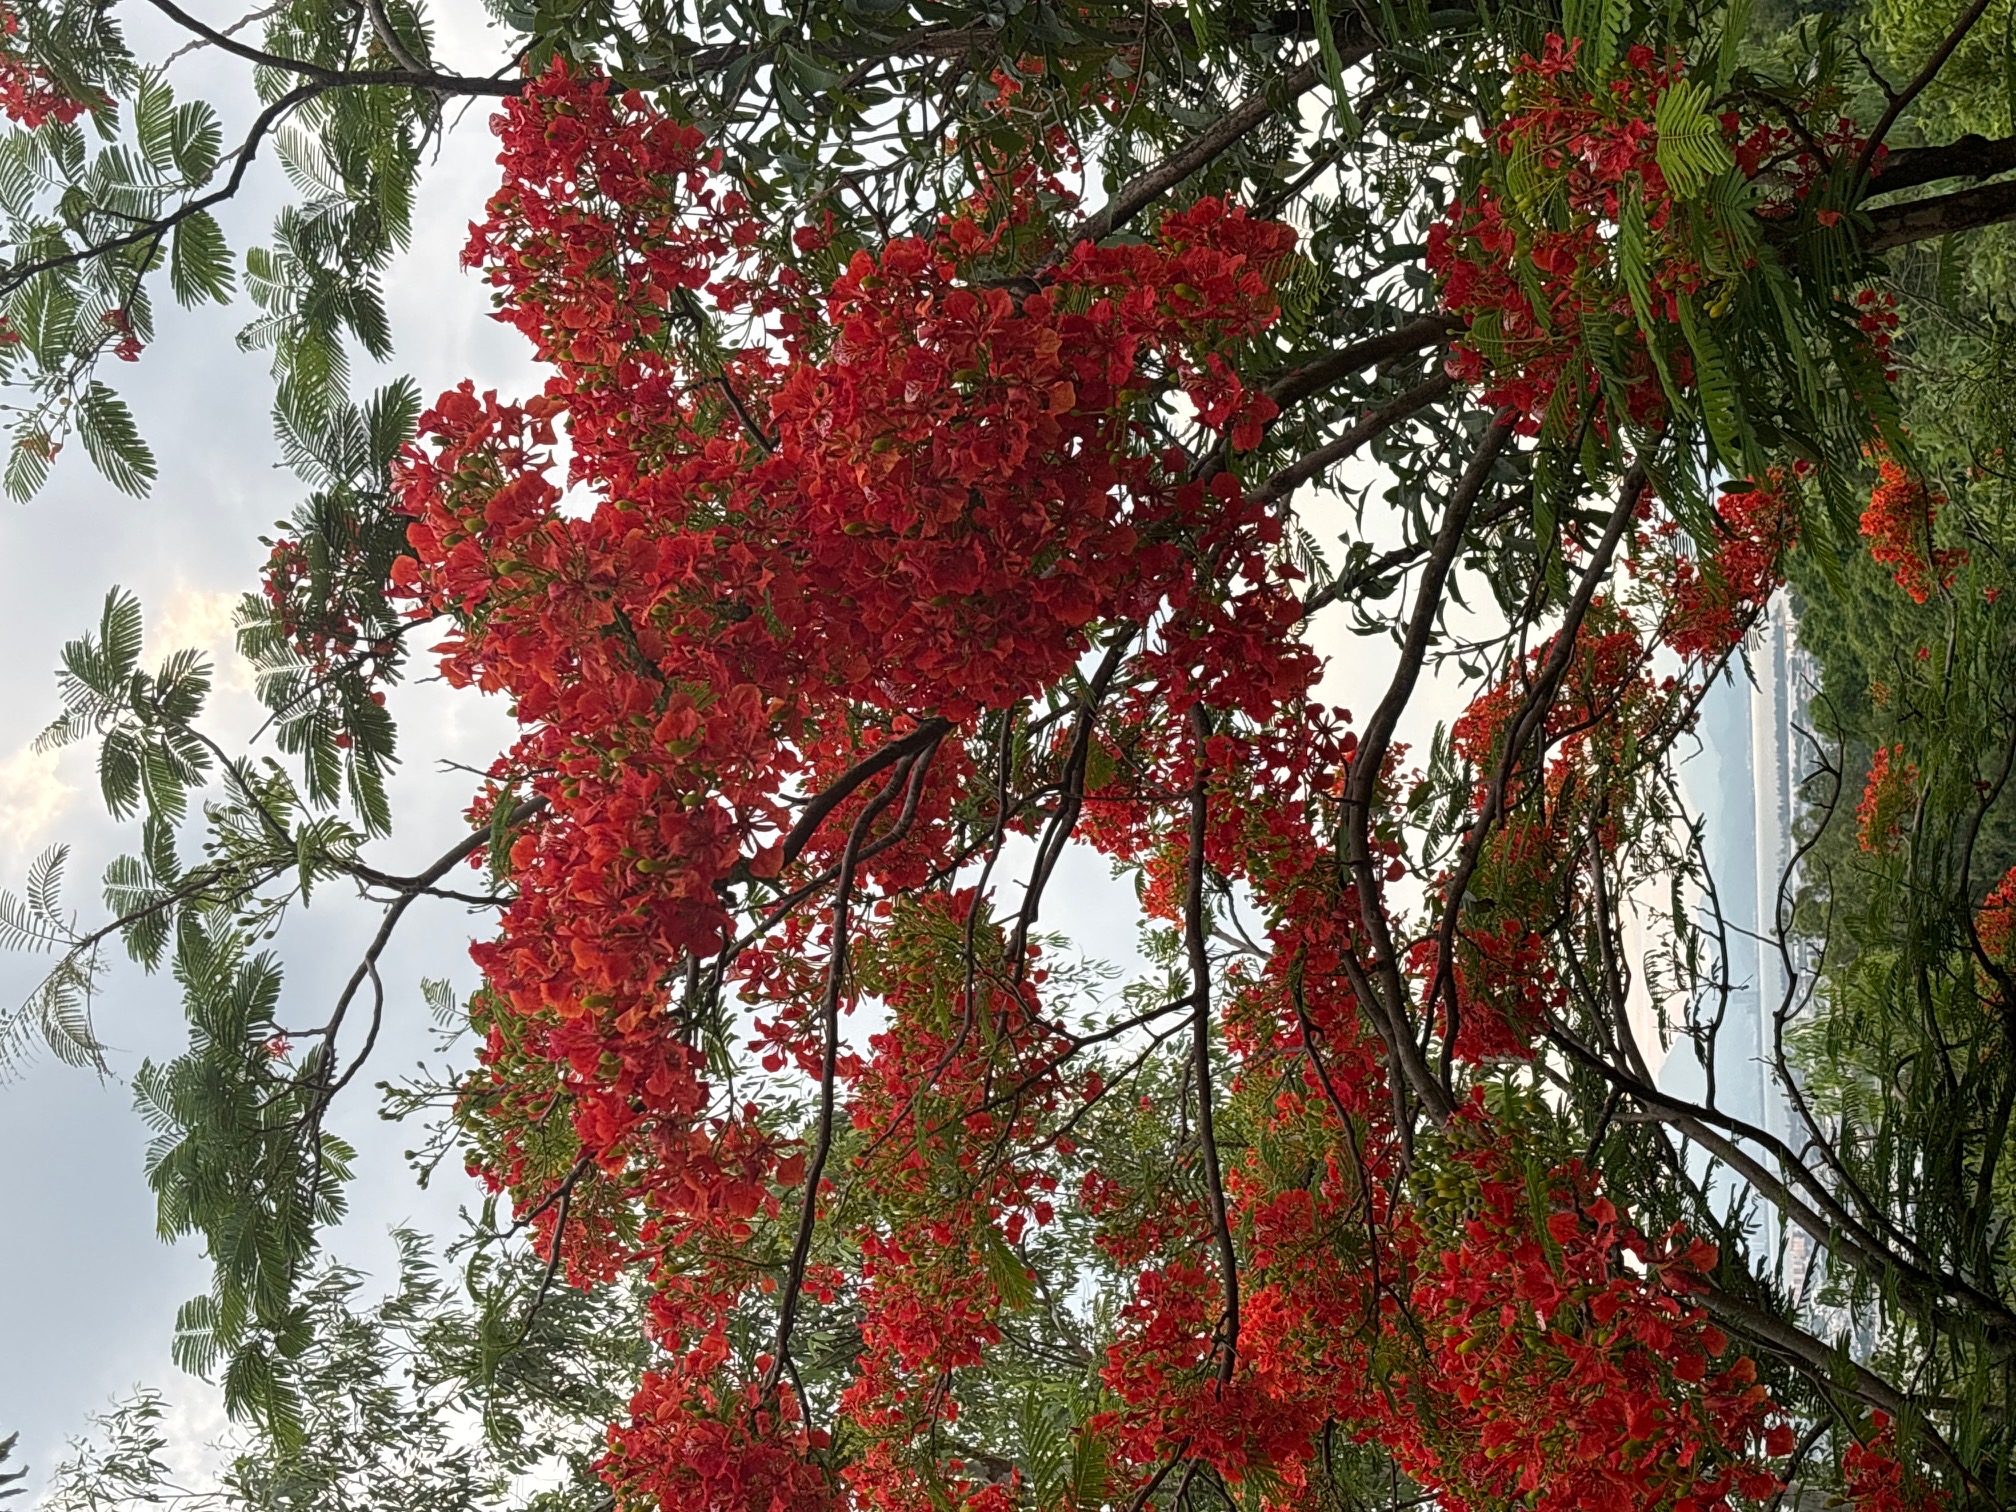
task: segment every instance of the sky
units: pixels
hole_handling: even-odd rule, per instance
[[[209,726],[229,750],[251,733],[261,714],[231,643],[231,609],[265,556],[256,538],[289,512],[301,488],[277,462],[266,355],[239,352],[233,338],[251,309],[180,311],[162,289],[157,340],[136,366],[113,373],[160,461],[159,482],[145,500],[119,495],[72,449],[34,503],[0,503],[0,870],[0,885],[17,890],[34,855],[59,840],[73,848],[65,900],[87,920],[102,916],[97,878],[124,838],[102,812],[89,748],[37,755],[30,743],[57,711],[53,674],[62,644],[93,625],[107,588],[117,583],[139,594],[147,614],[147,663],[181,645],[206,649],[218,668]],[[168,1392],[175,1438],[192,1452],[224,1425],[212,1391],[178,1372],[167,1357],[176,1306],[208,1285],[198,1246],[160,1244],[142,1168],[148,1135],[132,1109],[130,1078],[145,1057],[177,1054],[186,1040],[173,982],[148,978],[121,958],[96,1009],[112,1074],[104,1080],[38,1053],[0,1093],[0,1332],[0,1438],[19,1430],[16,1457],[37,1484],[90,1414],[144,1381]],[[503,392],[529,393],[539,381],[521,337],[490,320],[487,290],[459,267],[460,242],[496,181],[486,108],[470,110],[427,172],[412,247],[387,282],[401,371],[413,373],[428,398],[466,376]],[[419,870],[462,832],[469,777],[439,768],[444,759],[484,764],[509,735],[501,709],[436,685],[411,686],[396,695],[408,756],[394,790],[399,829],[373,860],[392,872]],[[418,1193],[403,1171],[407,1132],[376,1120],[374,1093],[360,1084],[336,1124],[362,1151],[353,1214],[336,1242],[340,1254],[379,1273],[390,1267],[389,1224],[446,1225],[462,1192]],[[385,965],[393,1012],[373,1070],[389,1076],[431,1048],[417,985],[424,975],[474,983],[465,952],[473,922],[453,904],[434,904],[432,916],[410,915]],[[375,911],[332,895],[282,934],[288,1021],[315,1022],[375,926]],[[270,156],[254,167],[248,193],[222,217],[236,249],[264,230],[284,181]],[[180,92],[223,101],[244,76],[199,52],[177,62],[169,76]],[[480,58],[481,0],[450,0],[449,57]],[[0,1001],[20,1002],[47,958],[0,955]]]
[[[180,312],[164,295],[157,341],[136,367],[116,375],[160,461],[160,481],[144,501],[118,495],[77,456],[65,455],[40,499],[0,511],[0,886],[18,888],[33,856],[56,841],[72,846],[67,899],[87,919],[99,917],[96,880],[124,837],[101,811],[88,747],[37,755],[30,744],[57,710],[53,674],[62,643],[92,626],[108,586],[136,591],[147,609],[147,662],[181,645],[204,648],[219,669],[209,728],[232,749],[260,722],[244,666],[231,650],[231,608],[265,556],[255,538],[291,509],[299,484],[276,464],[265,357],[238,351],[232,338],[250,310]],[[142,1168],[148,1135],[132,1109],[130,1078],[145,1058],[177,1054],[186,1037],[173,984],[119,963],[96,1009],[112,1073],[103,1080],[39,1054],[0,1093],[0,1214],[0,1438],[17,1429],[35,1487],[92,1414],[144,1382],[168,1394],[175,1459],[193,1471],[224,1422],[214,1391],[178,1372],[168,1357],[175,1307],[207,1286],[207,1266],[195,1245],[159,1243]],[[462,236],[495,183],[494,146],[479,105],[449,135],[423,181],[412,248],[387,281],[401,371],[413,373],[427,398],[464,378],[520,396],[539,383],[520,337],[490,320],[486,289],[458,266]],[[502,711],[472,695],[421,683],[393,695],[407,756],[394,788],[397,833],[371,859],[387,871],[415,871],[460,835],[470,779],[443,762],[483,765],[510,736]],[[391,1266],[390,1225],[447,1230],[468,1191],[452,1173],[422,1194],[404,1170],[405,1130],[378,1122],[369,1088],[357,1085],[333,1122],[361,1150],[351,1216],[331,1245],[343,1259],[382,1276]],[[482,922],[438,901],[402,928],[384,964],[391,1011],[368,1081],[394,1074],[431,1048],[418,985],[423,976],[473,983],[465,946]],[[316,1023],[376,924],[375,910],[326,893],[311,914],[291,920],[278,945],[288,971],[282,1022]],[[1131,930],[1098,861],[1076,855],[1053,883],[1052,918],[1111,923],[1109,958],[1132,955]],[[1387,659],[1380,644],[1341,638],[1323,649],[1340,654],[1323,696],[1370,711]],[[222,219],[237,249],[256,239],[268,221],[282,182],[269,158]],[[449,0],[442,53],[465,68],[487,57],[480,0]],[[176,63],[177,89],[223,102],[244,85],[240,71],[200,52]],[[0,1001],[19,1001],[38,980],[37,959],[0,955]],[[1454,688],[1427,691],[1418,729],[1456,708]]]

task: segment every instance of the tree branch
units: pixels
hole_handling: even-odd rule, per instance
[[[1866,189],[1867,195],[1881,195],[1950,178],[1986,178],[2016,168],[2016,136],[1992,140],[1971,132],[1947,144],[1892,151]]]
[[[1435,313],[1416,317],[1394,329],[1358,340],[1283,376],[1267,389],[1267,394],[1284,410],[1335,382],[1364,369],[1444,343],[1464,325],[1458,317]]]
[[[1872,229],[1862,243],[1865,249],[1876,253],[1918,241],[2016,219],[2016,182],[2003,182],[1935,197],[1885,206],[1866,212]]]
[[[1269,505],[1328,468],[1352,455],[1365,443],[1448,394],[1455,387],[1455,380],[1443,372],[1375,409],[1335,439],[1311,451],[1273,475],[1246,497],[1255,505]]]
[[[822,1007],[823,1044],[819,1102],[814,1149],[806,1169],[801,1213],[780,1298],[778,1327],[772,1357],[761,1388],[766,1398],[775,1393],[788,1360],[797,1309],[817,1219],[818,1193],[832,1145],[839,1046],[839,1009],[847,966],[852,886],[861,843],[873,821],[893,802],[907,773],[900,769],[856,818],[846,843],[834,906],[828,976]]]
[[[1390,1061],[1438,1123],[1446,1120],[1454,1106],[1425,1060],[1407,1024],[1407,998],[1389,922],[1382,905],[1376,866],[1370,843],[1373,802],[1388,750],[1400,719],[1412,698],[1443,601],[1443,590],[1460,552],[1474,506],[1514,430],[1515,416],[1502,412],[1485,434],[1453,493],[1417,589],[1414,608],[1403,638],[1398,666],[1353,755],[1341,807],[1347,865],[1357,892],[1360,923],[1369,939],[1379,980],[1375,985],[1360,970],[1352,973],[1353,987],[1385,1044]],[[1355,957],[1346,952],[1347,963],[1355,965]]]
[[[795,861],[831,812],[864,783],[891,765],[938,743],[952,730],[951,722],[939,716],[924,721],[913,731],[878,748],[813,798],[783,843],[782,866],[788,866]]]
[[[365,10],[375,35],[386,50],[401,67],[414,74],[426,74],[434,71],[410,51],[394,29],[384,8],[383,0],[363,0]]]
[[[1460,1009],[1454,985],[1454,954],[1466,891],[1482,860],[1484,846],[1506,807],[1506,795],[1523,748],[1544,730],[1546,719],[1573,657],[1581,625],[1634,516],[1636,505],[1647,484],[1643,465],[1635,462],[1626,472],[1615,508],[1567,609],[1539,678],[1527,693],[1508,733],[1505,749],[1481,807],[1467,834],[1444,892],[1444,914],[1438,934],[1434,975],[1424,995],[1424,1015],[1432,1023],[1437,1003],[1447,988],[1449,1003],[1441,1072],[1446,1079],[1460,1027]]]
[[[525,80],[445,75],[429,69],[406,67],[389,70],[355,70],[337,69],[272,53],[242,42],[185,11],[172,0],[149,0],[150,4],[182,28],[223,51],[260,66],[295,75],[326,87],[351,86],[383,86],[420,88],[449,94],[512,97],[523,91]],[[397,57],[404,47],[394,50],[388,42],[388,49]]]
[[[1425,537],[1381,553],[1357,570],[1334,580],[1305,597],[1302,614],[1307,618],[1331,603],[1347,598],[1396,569],[1410,563],[1429,551],[1436,538]],[[1531,489],[1519,489],[1471,522],[1477,527],[1486,528],[1497,524],[1531,501]]]
[[[1211,732],[1210,712],[1201,701],[1192,706],[1193,768],[1189,803],[1188,851],[1186,873],[1185,934],[1192,982],[1191,1001],[1193,1031],[1192,1066],[1198,1096],[1198,1130],[1210,1215],[1223,1274],[1224,1308],[1224,1351],[1217,1370],[1220,1389],[1229,1384],[1236,1369],[1240,1324],[1238,1255],[1231,1231],[1215,1129],[1211,1057],[1211,1000],[1204,889],[1209,773],[1207,747]]]
[[[1070,246],[1104,239],[1190,175],[1207,166],[1248,133],[1324,80],[1324,72],[1319,59],[1314,58],[1263,86],[1177,150],[1124,184],[1101,210],[1086,218],[1069,237]],[[1347,64],[1361,60],[1372,49],[1362,46],[1344,54]]]
[[[1851,1390],[1860,1400],[1898,1417],[1916,1421],[1943,1468],[1965,1476],[1965,1469],[1943,1437],[1924,1419],[1924,1406],[1848,1355],[1791,1324],[1747,1304],[1724,1290],[1709,1286],[1700,1295],[1705,1309],[1722,1324],[1804,1367],[1817,1381],[1838,1385],[1844,1364],[1853,1383]]]
[[[159,237],[184,220],[236,195],[257,152],[258,145],[287,112],[327,91],[329,84],[312,82],[300,86],[274,100],[257,116],[234,160],[233,168],[223,187],[187,202],[164,217],[145,223],[126,234],[51,257],[39,259],[0,270],[0,295],[12,291],[34,276],[99,257]]]
[[[1975,0],[1960,18],[1914,79],[1900,92],[1891,99],[1885,112],[1865,142],[1856,161],[1854,179],[1858,186],[1866,182],[1870,168],[1887,135],[1906,108],[1930,85],[1961,42],[1989,7],[1991,0]]]

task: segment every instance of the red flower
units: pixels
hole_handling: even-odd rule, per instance
[[[1963,548],[1936,548],[1931,545],[1934,523],[1943,500],[1887,457],[1880,461],[1878,482],[1860,521],[1861,534],[1870,541],[1870,556],[1878,564],[1892,568],[1894,581],[1917,603],[1925,603],[1933,591],[1950,588],[1960,567],[1969,560]]]
[[[1861,848],[1869,852],[1886,853],[1895,849],[1901,840],[1904,823],[1915,801],[1919,772],[1916,766],[1902,761],[1904,747],[1899,744],[1887,748],[1879,747],[1873,756],[1863,795],[1857,807],[1858,838]]]

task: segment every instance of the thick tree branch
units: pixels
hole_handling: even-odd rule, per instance
[[[1424,997],[1424,1016],[1432,1023],[1438,1002],[1447,994],[1447,1023],[1442,1056],[1443,1076],[1447,1076],[1460,1026],[1460,1007],[1454,983],[1454,958],[1465,895],[1483,857],[1484,846],[1505,811],[1509,787],[1525,747],[1544,730],[1546,719],[1576,650],[1580,627],[1627,531],[1647,482],[1643,465],[1635,463],[1627,471],[1609,521],[1568,606],[1547,661],[1527,693],[1507,735],[1505,749],[1481,807],[1467,833],[1444,893],[1444,914],[1438,935],[1435,971]]]
[[[1443,344],[1463,326],[1459,317],[1435,313],[1416,317],[1394,329],[1360,339],[1283,376],[1267,389],[1267,394],[1284,410],[1334,383],[1367,368]]]
[[[1904,111],[1933,81],[1965,37],[1985,12],[1992,0],[1974,0],[1911,82],[1889,101],[1888,107],[1865,142],[1857,158],[1854,177],[1857,185],[1866,182],[1870,168],[1887,135]]]
[[[1406,990],[1382,896],[1370,835],[1374,801],[1387,754],[1401,717],[1411,700],[1444,602],[1444,588],[1461,550],[1473,509],[1514,430],[1515,416],[1505,412],[1489,427],[1452,495],[1420,581],[1413,610],[1402,641],[1399,664],[1354,753],[1341,806],[1345,864],[1357,894],[1359,921],[1373,952],[1376,984],[1362,971],[1352,971],[1353,988],[1385,1044],[1391,1064],[1438,1123],[1446,1120],[1454,1105],[1427,1064],[1408,1025]],[[1347,952],[1347,965],[1357,964]]]
[[[1930,198],[1885,206],[1866,212],[1872,229],[1862,244],[1868,251],[1879,252],[1923,240],[2016,219],[2016,182],[2002,182]]]
[[[1215,160],[1263,122],[1290,106],[1325,78],[1319,59],[1312,59],[1248,96],[1211,126],[1190,139],[1182,147],[1122,185],[1105,207],[1086,218],[1069,238],[1071,244],[1100,241],[1124,225],[1168,191]],[[1361,60],[1371,50],[1362,46],[1346,54],[1347,63]]]
[[[795,861],[831,812],[864,783],[891,765],[938,743],[953,728],[948,720],[935,717],[923,721],[915,730],[876,749],[812,799],[797,823],[784,840],[781,865],[788,866]]]
[[[1992,140],[1972,132],[1944,145],[1901,149],[1891,152],[1866,188],[1867,195],[1881,195],[1952,178],[1987,178],[2016,168],[2016,135]]]
[[[1448,374],[1438,374],[1374,410],[1329,443],[1311,451],[1273,475],[1248,495],[1250,503],[1268,505],[1292,492],[1299,485],[1355,453],[1365,443],[1448,394],[1456,384]]]
[[[1923,1299],[1936,1298],[1969,1311],[1982,1323],[2005,1336],[2016,1333],[2016,1316],[1998,1299],[1960,1277],[1924,1267],[1890,1249],[1883,1239],[1857,1220],[1785,1143],[1773,1134],[1723,1112],[1671,1096],[1617,1066],[1557,1024],[1548,1025],[1547,1037],[1568,1055],[1622,1089],[1659,1122],[1666,1123],[1722,1161],[1822,1246],[1879,1282],[1886,1273]],[[1748,1141],[1767,1153],[1785,1174],[1783,1179],[1737,1141]],[[1796,1182],[1804,1196],[1787,1184]]]
[[[383,0],[364,0],[364,6],[374,33],[381,44],[402,68],[416,75],[431,73],[432,69],[415,55],[398,35],[384,8]]]
[[[1847,1367],[1853,1394],[1865,1403],[1907,1420],[1916,1419],[1935,1457],[1945,1469],[1964,1475],[1966,1471],[1947,1443],[1924,1418],[1924,1405],[1907,1396],[1891,1383],[1837,1349],[1782,1319],[1760,1310],[1719,1288],[1709,1287],[1699,1297],[1706,1310],[1723,1325],[1803,1367],[1817,1381],[1831,1385],[1840,1384],[1843,1364]]]

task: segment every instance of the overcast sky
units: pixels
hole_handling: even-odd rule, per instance
[[[89,749],[38,756],[29,745],[57,710],[52,672],[62,643],[93,625],[106,588],[116,583],[138,592],[147,611],[149,663],[174,646],[202,646],[219,665],[211,729],[231,748],[258,724],[258,707],[231,647],[231,608],[265,555],[255,538],[291,511],[300,486],[276,461],[265,356],[238,352],[233,340],[249,309],[178,311],[162,289],[158,340],[136,367],[115,372],[162,467],[150,499],[117,495],[72,448],[34,504],[0,507],[0,882],[17,890],[30,859],[54,840],[73,846],[67,899],[87,919],[99,917],[98,875],[125,840],[100,808]],[[167,1355],[176,1305],[207,1286],[207,1267],[195,1245],[160,1245],[142,1170],[146,1133],[132,1110],[129,1078],[144,1056],[174,1055],[186,1041],[173,983],[148,979],[122,960],[98,1009],[114,1075],[104,1082],[40,1054],[0,1094],[0,1362],[0,1438],[17,1429],[37,1483],[89,1415],[142,1381],[163,1387],[178,1406],[177,1433],[195,1444],[222,1426],[211,1392],[175,1371]],[[412,250],[389,281],[400,371],[413,372],[427,398],[464,377],[520,395],[537,385],[522,339],[489,319],[486,289],[458,267],[461,239],[496,181],[486,105],[470,110],[426,175]],[[437,768],[444,757],[482,764],[509,735],[499,709],[421,685],[396,696],[408,757],[396,791],[399,828],[379,864],[405,871],[441,852],[460,827],[470,779]],[[352,1217],[340,1242],[346,1256],[382,1272],[389,1262],[388,1224],[450,1220],[462,1191],[419,1194],[403,1173],[404,1132],[376,1121],[374,1094],[357,1086],[337,1124],[364,1152]],[[393,1010],[374,1069],[388,1076],[428,1047],[416,986],[421,976],[473,977],[464,952],[471,922],[449,904],[429,918],[410,917],[386,963]],[[315,1022],[368,937],[373,915],[333,897],[283,934],[290,1021]],[[269,156],[225,221],[240,250],[269,223],[280,172]],[[227,99],[219,80],[242,88],[243,72],[196,54],[177,62],[171,76],[180,91]],[[0,997],[18,1003],[38,978],[38,959],[0,955]],[[482,57],[480,0],[464,3],[458,62]],[[197,8],[220,22],[237,12],[214,4]]]
[[[0,843],[0,884],[17,888],[33,855],[58,839],[74,847],[67,898],[87,919],[100,916],[96,878],[125,839],[101,813],[88,749],[41,757],[29,745],[56,710],[52,673],[61,644],[89,627],[110,584],[136,590],[147,609],[149,662],[178,645],[206,648],[220,668],[211,729],[230,748],[258,723],[259,713],[229,643],[231,605],[253,582],[264,552],[255,538],[290,510],[299,486],[275,461],[265,360],[232,344],[247,310],[186,312],[161,310],[159,338],[136,368],[116,373],[162,466],[152,498],[137,502],[114,493],[78,456],[65,454],[45,495],[29,506],[0,506]],[[185,1461],[223,1426],[212,1391],[175,1371],[167,1355],[176,1305],[207,1286],[207,1266],[193,1245],[160,1245],[141,1168],[147,1136],[132,1110],[129,1079],[144,1057],[176,1054],[186,1038],[173,985],[121,964],[98,1008],[114,1074],[103,1082],[41,1054],[0,1095],[0,1212],[7,1215],[0,1271],[0,1434],[18,1429],[35,1485],[92,1413],[144,1381],[166,1390]],[[470,109],[425,177],[413,248],[389,283],[400,370],[414,373],[426,398],[464,378],[523,396],[538,384],[520,337],[488,319],[487,291],[457,261],[466,226],[496,182],[486,107]],[[391,871],[413,871],[459,833],[470,779],[439,766],[446,759],[482,765],[509,736],[500,710],[473,696],[420,685],[394,695],[408,758],[395,790],[398,833],[375,861]],[[444,1228],[467,1193],[451,1172],[434,1193],[417,1193],[399,1156],[408,1136],[375,1120],[372,1093],[356,1086],[335,1125],[362,1150],[352,1216],[335,1245],[345,1258],[383,1275],[392,1256],[385,1228],[399,1221]],[[429,1045],[417,985],[422,976],[449,976],[468,986],[470,919],[446,904],[409,921],[384,963],[391,1012],[370,1080],[395,1073]],[[311,916],[293,920],[279,943],[288,972],[283,1022],[317,1022],[375,924],[375,914],[327,895]],[[1056,881],[1052,916],[1109,936],[1095,947],[1110,959],[1132,956],[1130,933],[1093,858],[1074,856]],[[1326,696],[1367,705],[1385,659],[1376,643],[1341,639],[1325,649],[1344,653]],[[269,222],[278,170],[267,160],[225,222],[240,250]],[[463,0],[444,25],[450,62],[487,67],[480,0]],[[177,88],[225,100],[243,76],[199,53],[175,65]],[[17,1002],[37,980],[36,959],[0,956],[0,995]],[[1449,689],[1429,694],[1424,712],[1436,718],[1453,706]],[[236,11],[208,5],[213,21]]]

